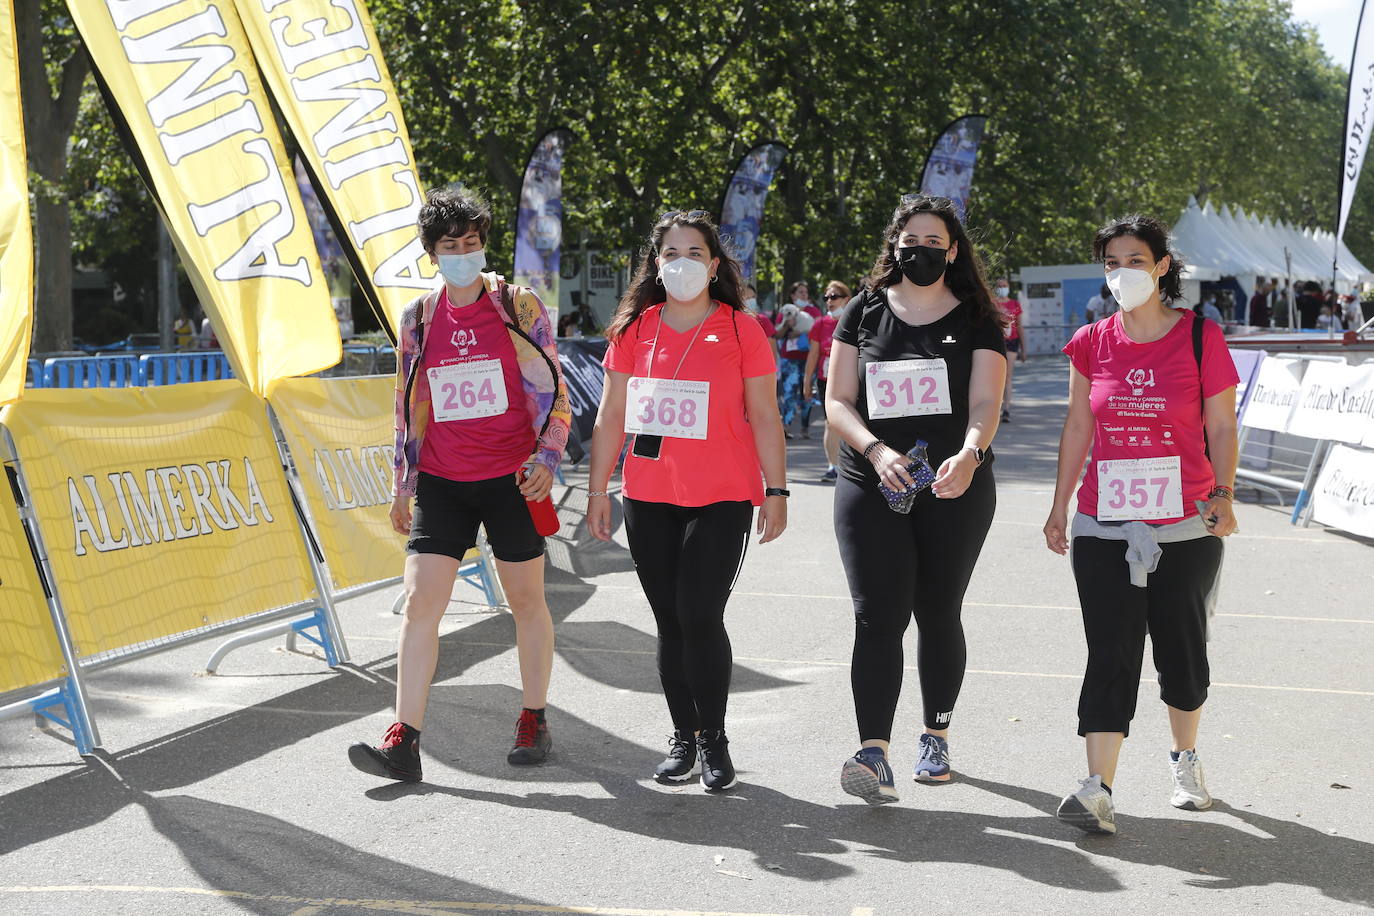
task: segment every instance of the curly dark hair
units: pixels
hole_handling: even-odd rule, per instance
[[[1181,275],[1186,266],[1179,252],[1173,247],[1170,226],[1155,217],[1141,214],[1129,214],[1109,222],[1097,231],[1093,240],[1093,259],[1097,262],[1105,262],[1107,245],[1115,239],[1124,236],[1137,238],[1146,244],[1157,262],[1167,255],[1172,260],[1169,270],[1157,279],[1163,299],[1175,302],[1183,298]]]
[[[703,211],[672,211],[657,222],[651,231],[649,241],[633,279],[618,305],[605,335],[613,340],[621,336],[648,307],[666,301],[666,290],[658,281],[657,255],[661,249],[663,237],[670,228],[681,226],[696,229],[705,237],[710,256],[719,260],[716,276],[710,283],[709,292],[712,298],[736,310],[743,309],[743,281],[738,264],[725,250],[717,227],[707,215],[691,216]]]
[[[1005,324],[1006,318],[996,304],[989,286],[984,263],[959,219],[955,205],[948,198],[925,195],[908,195],[899,204],[883,234],[883,243],[870,274],[861,285],[878,294],[901,281],[903,276],[896,255],[897,244],[906,225],[912,217],[922,213],[932,213],[944,222],[952,244],[957,244],[956,256],[943,275],[944,282],[960,301],[973,305],[974,321],[987,321],[1000,326]]]
[[[456,184],[428,190],[417,219],[417,230],[425,251],[433,255],[437,241],[446,236],[459,237],[474,229],[478,232],[481,241],[485,246],[492,219],[490,205],[480,194]]]

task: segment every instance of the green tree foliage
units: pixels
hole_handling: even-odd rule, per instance
[[[550,127],[569,126],[576,136],[565,166],[566,239],[615,249],[638,247],[657,214],[667,208],[716,207],[738,157],[759,140],[780,139],[791,151],[767,208],[758,258],[761,283],[859,278],[871,264],[884,225],[900,195],[917,187],[927,151],[945,125],[960,114],[983,113],[990,118],[976,173],[969,223],[995,270],[1087,260],[1092,229],[1111,215],[1138,209],[1175,220],[1191,195],[1311,226],[1333,224],[1346,86],[1346,73],[1323,54],[1311,29],[1293,24],[1285,0],[1097,0],[964,0],[958,4],[884,0],[535,0],[373,0],[370,8],[405,111],[423,180],[429,185],[458,181],[486,190],[498,215],[492,263],[509,262],[515,207],[523,166],[532,144]],[[151,208],[93,96],[83,102],[67,187],[84,212],[73,223],[78,249],[93,264],[117,260],[134,243],[151,250]],[[1365,263],[1374,265],[1374,179],[1365,178],[1345,238]]]

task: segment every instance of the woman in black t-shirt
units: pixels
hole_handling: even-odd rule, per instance
[[[836,534],[855,606],[856,633],[850,672],[862,748],[842,768],[841,788],[876,805],[897,800],[887,751],[903,673],[902,635],[914,614],[918,629],[918,661],[925,720],[916,780],[946,782],[950,773],[947,733],[964,672],[966,653],[961,618],[963,596],[992,520],[996,501],[989,446],[997,428],[1006,369],[1003,318],[992,297],[980,261],[948,199],[909,194],[895,211],[866,291],[849,302],[835,331],[826,401],[827,419],[844,441],[835,499]],[[879,483],[899,494],[921,476],[906,453],[923,441],[935,481],[911,501],[909,515],[893,510]]]

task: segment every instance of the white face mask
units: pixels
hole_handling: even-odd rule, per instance
[[[486,265],[485,248],[465,254],[437,254],[439,272],[447,282],[457,287],[465,287],[473,283]]]
[[[1000,298],[1006,298],[1009,296],[1010,290],[1008,286],[998,286],[995,290],[996,295]]]
[[[706,287],[709,281],[707,266],[702,262],[686,257],[680,257],[664,262],[660,266],[660,276],[669,295],[674,299],[680,301],[688,301],[697,297]]]
[[[757,311],[757,299],[752,297],[744,300],[744,304],[747,310],[752,311]]]
[[[1130,268],[1119,268],[1106,274],[1106,284],[1123,311],[1128,312],[1144,304],[1157,289],[1158,285],[1153,272]]]

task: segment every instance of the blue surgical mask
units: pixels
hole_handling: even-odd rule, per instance
[[[471,285],[486,266],[485,249],[463,254],[437,254],[439,271],[447,282],[457,287],[465,287]]]

